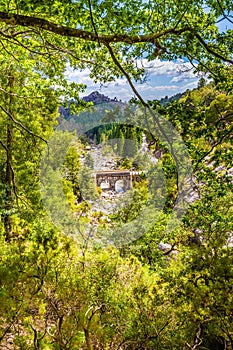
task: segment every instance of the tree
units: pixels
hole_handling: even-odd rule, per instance
[[[87,200],[94,200],[97,196],[97,191],[95,186],[93,173],[94,165],[94,161],[90,153],[88,153],[86,157],[83,165],[81,168],[79,175],[79,186],[81,191],[81,195],[82,199]]]
[[[226,18],[232,9],[232,4],[228,2],[217,2],[213,0],[208,1],[209,13],[204,11],[205,1],[193,1],[188,5],[184,0],[178,3],[174,0],[169,2],[145,3],[138,1],[131,1],[125,0],[120,7],[112,1],[92,2],[81,1],[77,3],[70,0],[63,1],[35,2],[30,0],[26,2],[17,1],[17,6],[2,1],[0,5],[0,21],[2,25],[2,47],[6,41],[13,42],[41,55],[50,55],[58,50],[70,56],[70,62],[76,67],[82,68],[86,66],[91,67],[92,75],[106,81],[111,81],[117,76],[124,75],[130,83],[130,75],[139,80],[142,70],[136,69],[132,59],[143,56],[149,59],[159,58],[164,59],[188,58],[194,65],[197,61],[202,69],[207,69],[208,63],[212,63],[213,74],[218,75],[218,67],[224,68],[222,61],[232,63],[232,42],[229,31],[225,33],[218,33],[216,22],[220,15]]]
[[[25,2],[17,1],[17,7],[11,3],[0,2],[0,22],[2,26],[2,48],[8,50],[7,44],[19,46],[29,51],[31,55],[50,59],[53,66],[59,66],[69,62],[71,67],[81,69],[88,67],[91,71],[90,76],[97,80],[104,82],[111,81],[118,77],[125,77],[142,106],[146,108],[151,116],[152,123],[156,124],[159,131],[166,142],[174,159],[173,145],[157,116],[143,99],[136,89],[133,82],[141,80],[145,71],[138,66],[137,60],[142,57],[151,60],[158,58],[162,60],[188,59],[197,71],[203,71],[220,83],[227,81],[227,63],[232,65],[232,44],[231,31],[229,30],[224,33],[219,33],[216,23],[219,16],[228,20],[228,15],[232,9],[232,4],[228,2],[216,2],[212,0],[208,1],[209,12],[207,13],[204,8],[206,1],[191,1],[188,7],[186,1],[160,1],[156,3],[124,0],[120,6],[112,1],[90,2],[92,1],[74,2],[72,0],[60,1],[51,0],[49,3],[29,1]],[[53,59],[55,53],[61,60]],[[12,46],[9,52],[14,56]],[[174,160],[178,168],[178,159]],[[56,84],[60,84],[59,79]]]
[[[232,250],[230,246],[232,227],[232,179],[230,172],[232,157],[232,97],[229,93],[232,85],[232,32],[219,33],[215,24],[220,15],[225,19],[232,9],[232,2],[222,1],[170,1],[144,2],[126,0],[120,3],[109,1],[2,1],[0,3],[0,36],[2,72],[0,78],[1,85],[0,126],[1,167],[0,172],[1,210],[0,309],[1,313],[0,340],[2,347],[7,348],[10,334],[15,349],[39,348],[44,349],[147,349],[217,349],[221,344],[232,350]],[[42,206],[38,186],[38,169],[40,155],[52,130],[60,96],[79,108],[79,88],[65,82],[63,73],[68,63],[74,68],[90,68],[92,77],[103,82],[111,81],[118,77],[125,76],[141,104],[149,110],[147,122],[157,125],[161,134],[166,134],[156,112],[174,123],[182,136],[193,158],[196,182],[200,196],[198,201],[191,206],[182,224],[176,231],[168,232],[166,225],[171,207],[170,202],[159,221],[139,239],[120,251],[111,247],[101,250],[97,238],[90,249],[74,243],[70,238],[62,235],[50,222]],[[138,58],[149,59],[188,59],[197,69],[205,72],[214,79],[213,83],[188,92],[179,100],[162,107],[157,103],[146,103],[135,89],[133,81],[142,79],[144,71],[138,65]],[[81,188],[85,188],[89,197],[95,189],[90,181],[90,170],[86,165],[81,180],[77,177],[77,170],[80,166],[77,151],[71,147],[64,162],[60,151],[66,138],[58,134],[56,141],[62,145],[52,150],[65,178],[63,184],[71,201]],[[136,217],[149,204],[147,183],[141,183],[133,194],[112,218],[124,225],[132,222],[134,231],[145,229],[144,216],[138,226],[133,224]],[[177,190],[176,173],[171,144],[169,139],[162,159],[164,172],[169,179],[168,193],[172,199]],[[59,195],[63,190],[50,181],[50,190],[57,194],[57,203],[49,198],[54,215],[64,215],[61,220],[70,221]],[[126,136],[129,131],[126,126],[117,129],[102,127],[105,139],[116,133]],[[157,251],[160,240],[170,244],[171,250],[164,252]],[[143,113],[133,114],[126,110],[127,117],[142,120]],[[134,129],[133,138],[140,141],[139,133]],[[159,141],[148,133],[151,143]],[[86,216],[82,218],[84,223],[92,220]],[[174,259],[171,255],[174,248],[177,253]],[[207,4],[209,9],[207,14],[203,7]],[[108,223],[111,232],[114,221]],[[50,164],[50,175],[55,164]],[[132,233],[121,230],[123,235]],[[85,124],[92,118],[90,113]],[[124,145],[118,144],[120,151]],[[55,170],[52,175],[59,176]],[[151,187],[156,188],[152,180]]]
[[[1,55],[2,62],[1,87],[1,103],[0,107],[1,123],[1,129],[0,136],[2,153],[1,160],[3,165],[1,169],[1,176],[3,201],[1,211],[7,241],[11,240],[11,234],[14,229],[12,220],[15,212],[20,210],[22,217],[29,216],[25,209],[27,205],[33,205],[34,208],[39,207],[37,198],[38,192],[35,182],[40,152],[46,144],[46,139],[54,124],[54,118],[56,114],[57,102],[56,92],[51,87],[47,80],[42,78],[42,71],[37,70],[33,72],[33,67],[35,62],[26,55],[24,63],[21,57],[21,63],[16,64],[12,59]]]
[[[0,176],[2,200],[1,203],[1,219],[4,224],[4,230],[7,242],[11,239],[13,232],[17,235],[18,230],[14,225],[14,218],[19,216],[22,223],[27,222],[34,219],[35,215],[34,211],[40,212],[42,209],[39,192],[39,184],[38,171],[40,164],[40,158],[42,150],[47,146],[47,140],[53,131],[58,113],[58,108],[61,94],[65,97],[62,88],[55,90],[53,84],[53,78],[60,79],[61,84],[63,84],[63,76],[64,62],[60,61],[55,67],[49,65],[51,62],[43,57],[37,59],[30,53],[26,51],[21,47],[11,44],[7,44],[6,48],[14,50],[15,57],[6,52],[0,55],[1,62],[0,91],[1,98],[0,111],[0,117],[1,129],[0,133],[1,161],[1,172]],[[20,61],[15,58],[20,56]],[[69,94],[69,88],[65,95]]]
[[[174,301],[175,306],[178,317],[186,324],[183,337],[189,349],[195,349],[194,345],[198,344],[199,348],[216,349],[223,347],[228,349],[232,349],[232,321],[229,317],[232,313],[232,282],[233,278],[232,269],[232,262],[233,256],[229,233],[232,229],[232,223],[231,212],[233,207],[231,194],[228,192],[224,196],[222,185],[217,179],[208,184],[208,189],[204,188],[202,200],[190,207],[188,215],[186,217],[185,224],[188,231],[187,240],[183,240],[179,246],[180,255],[177,262],[173,261],[170,267],[167,271],[167,277],[170,281],[169,286],[171,292],[170,296]]]

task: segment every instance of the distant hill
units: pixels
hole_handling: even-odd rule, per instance
[[[103,95],[105,94],[101,94],[97,91],[93,91],[95,92],[91,92],[88,96],[83,97],[82,99],[87,102],[93,102],[94,105],[100,105],[98,104],[108,103],[116,105],[124,105],[127,103],[121,102],[123,101],[117,99],[117,97],[115,97],[112,99],[107,96]],[[178,93],[170,97],[166,96],[165,97],[160,99],[159,102],[162,104],[160,105],[164,105],[171,102],[175,100],[179,100],[184,94],[185,93]]]
[[[107,104],[109,108],[114,108],[118,106],[123,107],[123,109],[126,105],[126,103],[119,100],[115,96],[113,99],[105,95],[100,93],[97,91],[93,91],[88,95],[83,97],[82,100],[86,102],[93,102],[94,106],[103,106]],[[70,108],[65,108],[62,106],[60,106],[59,109],[60,118],[68,120],[72,117],[72,114]]]
[[[115,97],[112,99],[107,96],[103,95],[105,94],[101,94],[97,91],[93,91],[95,92],[91,92],[88,96],[83,97],[83,100],[87,102],[93,102],[94,105],[97,105],[105,103],[122,104],[124,103],[122,101],[117,99],[117,97]]]
[[[115,97],[112,99],[107,96],[103,95],[105,94],[101,94],[97,91],[93,91],[95,92],[91,92],[88,96],[83,97],[82,99],[87,102],[93,102],[95,106],[96,105],[102,104],[104,103],[108,103],[116,106],[117,105],[123,105],[127,104],[123,102],[122,101],[117,99],[117,97]],[[160,99],[159,101],[161,105],[165,105],[176,100],[178,100],[186,93],[184,92],[182,93],[178,93],[170,97],[166,96]]]
[[[178,101],[185,93],[185,92],[183,93],[178,93],[170,97],[166,96],[165,97],[160,99],[159,101],[161,105],[165,105],[174,101]]]
[[[97,91],[93,91],[88,95],[83,97],[82,100],[86,102],[93,102],[94,106],[98,106],[103,107],[107,104],[110,109],[113,109],[119,106],[123,108],[124,109],[127,105],[127,103],[117,99],[117,97],[111,98],[105,95],[100,93]],[[174,95],[170,97],[166,96],[163,98],[159,100],[159,101],[161,105],[165,105],[175,100],[179,100],[185,93],[186,92],[182,93],[179,93]],[[72,117],[71,112],[69,107],[67,108],[62,107],[64,106],[60,106],[59,109],[60,118],[68,120]]]

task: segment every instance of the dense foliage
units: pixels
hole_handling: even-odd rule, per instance
[[[0,235],[1,246],[0,267],[0,349],[62,349],[66,350],[123,349],[139,350],[196,349],[233,349],[233,262],[232,237],[233,233],[232,162],[233,101],[232,94],[232,29],[221,33],[216,26],[217,19],[231,20],[232,2],[227,0],[187,1],[93,1],[54,0],[46,1],[19,0],[7,1],[0,0],[0,43],[1,47],[0,102]],[[145,134],[152,153],[160,155],[158,162],[166,177],[166,202],[159,219],[138,239],[118,249],[109,244],[103,248],[98,240],[91,242],[92,232],[80,242],[63,233],[51,221],[41,199],[39,175],[42,152],[55,152],[54,159],[60,160],[59,148],[50,150],[47,143],[57,124],[59,105],[72,106],[72,113],[85,109],[87,104],[78,97],[84,86],[66,82],[64,75],[67,64],[74,68],[90,68],[92,77],[104,83],[124,75],[137,97],[136,103],[149,110],[149,122],[159,125],[159,116],[172,123],[182,137],[192,159],[195,197],[181,221],[173,230],[166,229],[170,214],[175,205],[178,191],[177,172],[178,165],[167,146],[147,130]],[[61,166],[63,191],[74,215],[79,218],[81,235],[83,225],[88,224],[94,230],[96,226],[112,228],[119,223],[128,224],[151,203],[147,188],[155,187],[145,179],[133,190],[127,206],[106,220],[101,213],[89,214],[94,189],[89,182],[93,160],[87,156],[82,169],[80,158],[86,155],[84,145],[77,139],[70,147]],[[174,60],[179,58],[189,60],[197,71],[205,72],[211,83],[201,79],[198,88],[183,94],[180,98],[161,105],[158,101],[144,101],[132,83],[142,79],[144,71],[138,64],[140,58],[151,60],[155,58]],[[119,155],[127,156],[132,166],[138,162],[127,150],[127,140],[134,140],[140,146],[142,139],[143,119],[141,114],[132,114],[125,108],[129,118],[126,124],[114,124],[117,113],[107,110],[101,128],[92,129],[92,137],[102,142],[112,139]],[[59,217],[62,203],[54,203],[52,198],[50,205]],[[130,118],[137,119],[142,128],[130,125]],[[55,164],[51,163],[49,171],[55,176]],[[90,122],[91,114],[86,113],[86,125]],[[51,192],[58,190],[51,180]],[[58,134],[58,141],[63,142],[62,134]],[[86,198],[81,192],[85,186]]]

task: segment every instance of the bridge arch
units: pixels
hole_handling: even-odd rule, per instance
[[[140,180],[140,172],[134,172],[127,170],[107,170],[109,171],[104,170],[106,171],[97,171],[95,174],[95,180],[96,186],[103,188],[101,189],[116,191],[116,184],[121,180],[123,184],[123,188],[125,192],[126,191],[128,190],[132,187],[133,181],[135,181],[139,182]],[[104,188],[104,183],[109,183],[109,187],[108,185],[107,188]]]
[[[116,181],[115,184],[115,192],[125,192],[127,187],[127,183],[126,180],[122,179],[120,179]]]
[[[103,190],[110,190],[110,186],[111,186],[110,182],[106,180],[103,180],[103,181],[99,183],[98,187],[99,187]]]

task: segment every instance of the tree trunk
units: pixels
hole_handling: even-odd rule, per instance
[[[13,205],[13,182],[12,161],[12,157],[13,135],[13,129],[12,122],[9,118],[7,125],[7,139],[6,144],[7,148],[6,157],[6,161],[5,184],[5,189],[6,187],[5,194],[6,194],[5,198],[5,213],[4,220],[5,238],[7,242],[9,242],[11,238],[12,227],[11,216],[11,212]],[[9,100],[9,107],[8,112],[12,115],[13,96],[14,78],[10,72],[9,83],[9,91],[10,95]]]
[[[91,342],[89,331],[89,330],[88,328],[84,328],[85,339],[87,348],[89,350],[93,350],[93,348]]]

